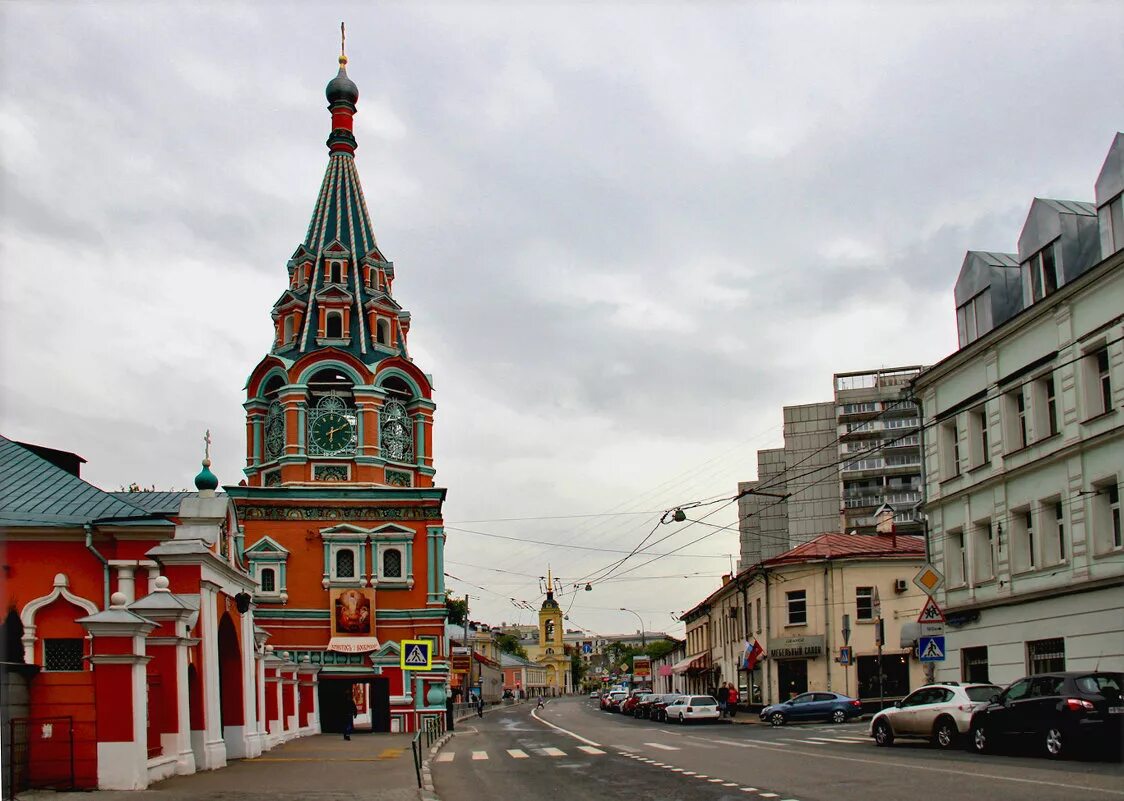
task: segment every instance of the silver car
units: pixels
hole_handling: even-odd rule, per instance
[[[1000,687],[989,684],[959,684],[952,682],[922,686],[892,707],[876,713],[871,722],[870,733],[879,746],[891,746],[897,737],[915,737],[928,739],[942,749],[952,748],[969,731],[973,712],[986,706],[990,699],[1001,691]]]

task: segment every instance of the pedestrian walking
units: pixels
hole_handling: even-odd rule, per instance
[[[545,707],[545,703],[544,698],[541,693],[540,693],[537,699],[537,706],[536,708],[540,709]]]
[[[727,684],[721,684],[716,691],[716,696],[720,713],[720,717],[725,717],[726,714],[729,691]]]
[[[732,719],[736,717],[738,704],[740,699],[739,692],[735,684],[731,683],[729,685],[729,692],[727,700],[727,704],[729,712],[729,717]]]
[[[344,730],[343,736],[344,740],[351,740],[351,735],[354,729],[354,720],[358,711],[353,696],[349,693],[344,708],[345,715]]]
[[[478,717],[483,717],[484,709],[484,700],[482,694],[476,697]]]

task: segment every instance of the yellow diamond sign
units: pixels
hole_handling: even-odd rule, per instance
[[[925,564],[914,578],[913,582],[927,594],[931,595],[943,585],[944,581],[943,575],[934,567],[930,564]]]

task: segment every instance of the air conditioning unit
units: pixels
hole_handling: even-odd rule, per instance
[[[904,578],[895,580],[894,588],[895,592],[900,593],[906,592],[908,588],[908,583]]]

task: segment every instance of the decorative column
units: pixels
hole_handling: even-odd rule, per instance
[[[268,738],[268,721],[266,695],[266,678],[265,665],[267,653],[266,648],[266,643],[270,635],[267,631],[255,625],[254,630],[255,654],[255,693],[257,714],[256,715],[256,731],[255,735],[258,741],[257,749],[259,754],[271,747]]]
[[[283,741],[283,704],[282,700],[283,680],[281,669],[284,661],[274,653],[272,646],[266,645],[264,663],[265,685],[265,711],[268,734],[267,741],[270,748]]]
[[[156,628],[156,624],[126,609],[126,596],[118,591],[111,596],[109,609],[77,620],[93,638],[91,662],[93,666],[95,690],[98,789],[143,790],[148,786],[147,696],[145,636]]]
[[[158,576],[154,579],[154,590],[144,598],[130,605],[130,610],[156,623],[158,628],[147,639],[146,646],[152,657],[154,670],[161,678],[159,698],[149,698],[151,703],[163,704],[160,738],[163,756],[173,759],[172,772],[180,775],[194,773],[196,769],[195,758],[192,750],[188,686],[188,651],[200,641],[189,637],[189,620],[195,611],[189,604],[170,592],[168,577]],[[150,714],[150,723],[158,717]],[[153,780],[166,777],[153,775]]]
[[[298,735],[298,690],[297,665],[290,661],[289,653],[284,651],[283,655],[285,662],[281,668],[282,680],[282,710],[284,729],[284,739],[288,740]]]
[[[299,730],[301,735],[306,735],[319,733],[319,723],[316,707],[316,696],[318,692],[317,682],[320,666],[311,663],[308,655],[305,655],[298,665],[299,684],[298,703],[299,716],[298,723]]]
[[[204,716],[204,759],[199,768],[209,770],[224,767],[227,763],[227,751],[222,732],[221,699],[219,668],[218,627],[217,600],[220,586],[204,579],[200,584],[200,597],[199,622],[202,641]]]
[[[111,566],[116,568],[117,572],[117,581],[118,591],[125,595],[127,603],[131,603],[136,600],[135,581],[135,576],[136,566],[135,562],[129,562],[123,563],[116,560],[110,562]]]

